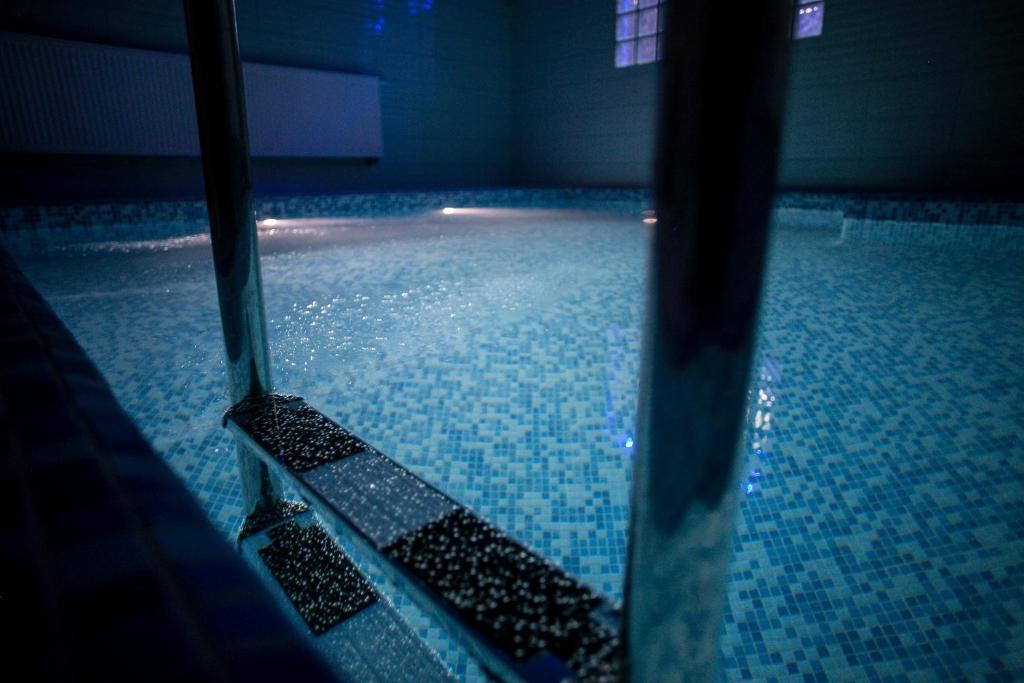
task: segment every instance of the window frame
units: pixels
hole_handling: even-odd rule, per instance
[[[615,0],[615,46],[613,61],[616,69],[645,65],[659,61],[662,57],[665,8],[669,0]]]

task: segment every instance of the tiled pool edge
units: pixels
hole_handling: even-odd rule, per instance
[[[1004,201],[944,200],[873,195],[781,192],[776,198],[773,219],[777,228],[821,230],[835,234],[839,242],[954,248],[1024,253],[1024,203]],[[206,205],[200,201],[114,203],[0,208],[0,244],[14,255],[43,254],[87,243],[170,239],[206,232]],[[294,218],[403,216],[445,207],[564,208],[637,215],[652,205],[651,191],[644,189],[612,189],[584,188],[532,189],[527,188],[420,192],[397,192],[262,198],[257,201],[257,216]]]
[[[257,217],[306,218],[340,216],[353,217],[396,216],[451,206],[464,207],[580,207],[616,211],[643,210],[650,202],[650,193],[645,190],[626,190],[568,189],[488,189],[424,192],[393,192],[256,198]],[[205,228],[207,219],[205,202],[200,201],[104,203],[0,208],[0,233],[37,229],[61,230],[78,227],[175,224],[190,229]]]
[[[782,207],[777,205],[772,214],[775,228],[817,231],[835,236],[836,244],[853,243],[1000,252],[1005,253],[1024,253],[1024,226],[987,223],[973,224],[857,217],[849,217],[843,210]]]
[[[1011,253],[1024,253],[1024,226],[1004,225],[973,225],[866,219],[843,219],[839,242],[857,242],[887,245],[954,248]]]

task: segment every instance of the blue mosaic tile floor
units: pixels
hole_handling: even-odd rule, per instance
[[[737,484],[743,490],[722,643],[725,675],[728,680],[1012,680],[1024,677],[1024,496],[1024,263],[1016,254],[841,242],[826,230],[777,230],[770,259],[746,445]],[[621,599],[644,264],[644,228],[637,220],[601,214],[496,212],[491,214],[286,225],[261,237],[276,387],[300,394],[350,429],[615,600]],[[228,534],[238,528],[239,497],[230,441],[217,422],[225,407],[220,334],[207,245],[200,238],[94,248],[21,263],[110,380],[119,399]],[[481,676],[439,628],[400,598],[395,601],[410,621],[468,681]]]

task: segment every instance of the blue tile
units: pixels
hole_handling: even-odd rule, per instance
[[[1024,242],[1022,205],[804,194],[779,196],[740,478],[741,497],[722,641],[724,669],[729,680],[822,680],[839,670],[858,680],[1010,680],[1024,677],[1020,620],[1024,614],[1024,504],[1020,495],[1024,449]],[[500,190],[479,192],[272,199],[259,204],[261,217],[355,216],[391,230],[382,238],[322,238],[313,248],[264,234],[262,252],[275,380],[278,389],[299,394],[350,430],[616,601],[622,597],[639,349],[646,228],[637,220],[650,195],[635,191]],[[150,222],[116,226],[125,208],[67,210],[45,230],[50,256],[23,258],[23,266],[110,380],[119,399],[228,535],[239,525],[240,497],[231,440],[218,424],[226,403],[216,301],[207,245],[187,237],[205,224],[200,205],[160,205],[135,210]],[[398,595],[394,601],[417,630],[467,679],[481,680],[463,653],[439,627]],[[491,216],[448,223],[427,209],[488,205],[588,210],[584,213],[535,212],[518,219]],[[128,240],[74,249],[53,234],[78,230],[77,240]],[[22,212],[17,233],[47,212]],[[147,228],[167,218],[178,227]]]

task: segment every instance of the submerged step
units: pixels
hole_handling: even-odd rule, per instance
[[[430,648],[380,595],[306,505],[282,501],[275,509],[248,519],[239,542],[243,553],[282,604],[289,603],[293,610],[289,614],[296,626],[307,631],[314,648],[327,662],[342,681],[357,683],[454,683],[455,678]]]
[[[261,558],[313,633],[319,635],[378,600],[377,594],[356,567],[321,526],[315,525],[303,528],[290,521],[271,529],[268,533],[271,543],[258,551]]]
[[[225,414],[225,423],[267,463],[297,484],[301,494],[324,516],[380,561],[381,568],[426,609],[439,617],[491,674],[504,681],[552,682],[569,680],[607,682],[622,680],[622,669],[616,612],[606,600],[556,566],[522,545],[294,396],[272,395],[240,403]]]

